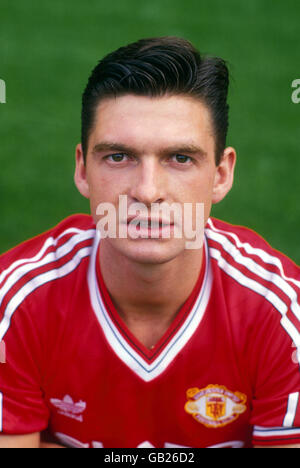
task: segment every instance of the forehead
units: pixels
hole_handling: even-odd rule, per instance
[[[126,95],[115,98],[106,98],[99,103],[95,116],[94,127],[90,139],[91,144],[101,140],[125,143],[136,146],[140,149],[145,146],[157,147],[186,143],[205,146],[208,151],[214,147],[214,139],[210,113],[206,105],[199,100],[191,97],[181,96],[148,97],[131,95]]]

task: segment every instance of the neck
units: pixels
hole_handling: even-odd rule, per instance
[[[155,323],[162,325],[164,323],[166,328],[172,321],[183,304],[191,293],[198,279],[203,259],[203,250],[186,250],[183,255],[163,264],[143,264],[135,262],[125,257],[112,248],[110,244],[104,239],[101,243],[100,254],[100,265],[103,278],[117,311],[130,328],[130,324],[140,323],[144,326],[148,323],[155,327]]]

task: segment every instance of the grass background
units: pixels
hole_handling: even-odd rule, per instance
[[[300,42],[299,31],[300,3],[296,0],[185,0],[113,0],[109,2],[101,0],[42,0],[0,0],[0,78],[5,80],[7,88],[7,104],[0,104],[0,212],[1,216],[0,239],[0,253],[20,242],[51,227],[70,214],[80,212],[89,212],[89,204],[77,192],[73,184],[74,152],[75,146],[80,140],[80,112],[81,94],[91,70],[102,56],[120,46],[143,37],[170,35],[179,35],[192,41],[202,52],[223,57],[229,62],[232,78],[229,100],[230,106],[230,124],[228,143],[237,149],[238,157],[235,186],[226,199],[213,209],[213,215],[233,223],[247,225],[261,234],[275,247],[300,263],[300,244],[299,240],[300,220],[299,200],[300,148],[300,105],[291,103],[292,81],[300,76]]]

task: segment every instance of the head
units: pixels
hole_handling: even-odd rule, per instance
[[[81,141],[84,158],[86,158],[90,133],[94,127],[96,112],[99,103],[106,98],[111,98],[130,94],[138,96],[153,97],[172,96],[177,95],[188,96],[202,102],[209,110],[215,141],[215,156],[218,165],[226,145],[226,139],[228,127],[228,109],[227,98],[229,81],[227,65],[223,59],[214,57],[202,57],[189,41],[175,37],[163,37],[159,38],[144,39],[121,48],[109,54],[100,61],[90,76],[82,98],[82,112]]]
[[[82,142],[76,147],[76,161],[75,182],[81,194],[90,199],[91,211],[96,223],[99,219],[97,208],[100,203],[108,202],[119,208],[119,195],[127,195],[129,207],[135,203],[141,203],[150,208],[154,204],[204,204],[204,223],[209,216],[212,204],[221,201],[231,188],[235,161],[235,152],[233,148],[225,148],[228,123],[228,72],[225,62],[218,58],[202,57],[187,40],[168,37],[142,40],[119,49],[102,59],[91,74],[82,98]],[[123,255],[142,262],[161,263],[185,254],[185,239],[140,239],[105,239],[106,244]]]

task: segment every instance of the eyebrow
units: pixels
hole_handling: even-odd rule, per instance
[[[115,151],[127,153],[134,153],[135,151],[134,149],[126,145],[120,143],[108,142],[101,142],[97,144],[93,148],[92,152],[94,153],[106,151]]]
[[[193,155],[198,154],[202,157],[204,157],[208,154],[202,148],[194,144],[184,143],[185,144],[180,144],[164,148],[158,152],[163,155],[170,154],[177,154],[188,153]],[[94,153],[98,153],[106,151],[115,151],[130,154],[138,154],[139,152],[134,148],[122,143],[111,142],[103,141],[104,142],[97,143],[94,147],[92,151]]]

